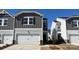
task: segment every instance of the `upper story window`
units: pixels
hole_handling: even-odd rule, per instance
[[[47,28],[47,24],[45,22],[43,25],[44,28]]]
[[[34,17],[30,17],[32,18],[29,18],[29,24],[34,24]]]
[[[28,18],[24,17],[23,20],[23,24],[28,24]]]
[[[28,17],[27,16],[23,18],[23,24],[26,25],[33,25],[34,23],[34,17],[30,17],[32,16]]]
[[[2,25],[2,20],[0,20],[0,25]]]
[[[4,25],[7,25],[8,24],[8,20],[6,18],[4,21]]]
[[[73,20],[73,26],[75,27],[79,27],[79,20]]]
[[[6,18],[1,18],[0,21],[0,26],[6,26],[8,23],[8,19]]]

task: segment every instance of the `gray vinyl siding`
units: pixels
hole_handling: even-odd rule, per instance
[[[31,15],[28,14],[28,15],[27,14],[26,12],[26,15],[23,15],[23,14],[15,17],[15,28],[42,28],[42,16],[34,15],[29,14]],[[26,25],[22,24],[22,20],[23,22],[22,18],[25,16],[30,16],[34,16],[35,23],[32,25]]]
[[[14,18],[10,16],[7,14],[6,13],[7,16],[4,15],[6,14],[2,15],[4,14],[0,14],[0,18],[8,18],[8,22],[7,26],[0,26],[0,30],[13,30],[14,24]]]
[[[73,17],[67,20],[66,21],[66,29],[69,30],[79,30],[79,28],[77,28],[73,27],[73,20],[79,20],[79,17]]]

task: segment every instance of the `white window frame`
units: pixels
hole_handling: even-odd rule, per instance
[[[75,27],[79,27],[79,20],[73,20],[74,23],[75,21],[77,26],[73,26]]]
[[[9,19],[5,18],[0,18],[1,21],[2,19],[2,24],[0,26],[6,26],[8,25],[4,25],[4,21]]]
[[[32,16],[27,16],[23,17],[28,19],[28,23],[26,24],[22,24],[25,25],[32,25],[34,24],[29,24],[29,19],[31,18],[35,18]],[[23,19],[23,21],[24,21],[24,20]]]

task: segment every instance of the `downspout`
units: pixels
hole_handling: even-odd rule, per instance
[[[17,43],[14,41],[16,41],[15,38],[15,18],[14,16],[13,27],[13,31],[14,29],[13,33],[14,31],[13,36],[13,44]]]
[[[43,44],[43,16],[41,16],[42,18],[42,46]]]

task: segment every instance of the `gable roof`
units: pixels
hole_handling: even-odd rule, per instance
[[[5,13],[14,18],[10,13],[3,9],[0,9],[0,14],[5,14]]]
[[[2,10],[4,9],[0,9],[0,12],[4,11]]]
[[[57,18],[61,18],[66,19],[70,17],[59,17]]]
[[[40,13],[35,11],[22,11],[14,15],[17,16],[23,13],[35,13],[41,16],[42,16],[44,15]]]

